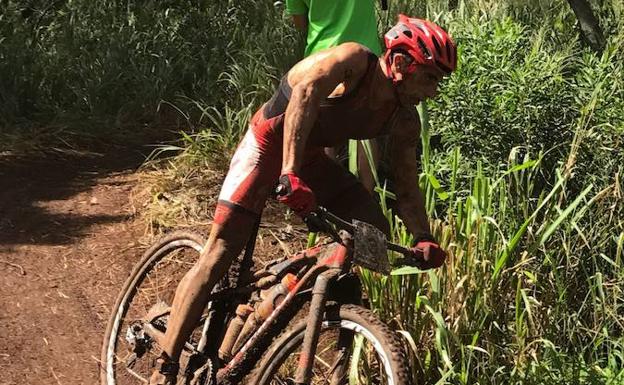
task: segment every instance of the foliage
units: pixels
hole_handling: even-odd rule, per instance
[[[432,222],[433,233],[450,255],[443,271],[422,272],[415,268],[399,269],[388,278],[364,271],[363,280],[372,306],[389,322],[406,331],[409,340],[415,341],[416,375],[444,383],[470,384],[475,383],[507,384],[512,383],[615,383],[623,378],[622,363],[624,344],[621,334],[624,275],[621,258],[624,239],[623,203],[621,173],[615,175],[614,183],[600,191],[590,184],[580,194],[572,195],[568,187],[569,177],[559,171],[554,185],[541,191],[536,181],[543,167],[542,156],[533,159],[526,155],[521,163],[513,163],[493,177],[486,176],[479,164],[466,194],[456,188],[459,164],[466,162],[457,147],[448,156],[452,176],[449,191],[441,190],[430,165],[425,164],[421,184],[429,209],[435,208],[437,200],[446,199],[448,209]],[[388,209],[387,216],[392,220],[394,240],[409,245],[411,236],[398,218]]]
[[[624,207],[622,187],[624,156],[624,38],[621,0],[591,1],[610,40],[602,56],[591,53],[578,37],[576,21],[565,0],[464,0],[449,12],[447,0],[390,1],[391,11],[381,15],[380,30],[385,30],[398,11],[435,20],[448,28],[460,46],[459,70],[443,83],[439,97],[422,110],[424,122],[421,184],[435,235],[451,255],[445,268],[434,273],[405,269],[387,278],[364,271],[363,278],[372,308],[402,331],[415,350],[415,372],[428,383],[478,384],[624,383],[623,295]],[[180,155],[167,163],[169,173],[162,177],[151,208],[167,212],[157,224],[167,227],[172,215],[187,216],[209,208],[214,200],[191,197],[215,189],[218,177],[197,170],[223,169],[256,108],[270,96],[276,82],[303,50],[279,2],[226,0],[179,3],[168,1],[101,1],[71,0],[55,2],[0,0],[0,111],[3,145],[17,143],[24,126],[42,127],[79,121],[84,132],[99,128],[109,133],[125,124],[151,122],[165,111],[174,111],[186,129],[179,145],[160,148]],[[410,243],[410,235],[391,209],[390,195],[380,183],[380,199],[398,241]]]
[[[53,2],[33,1],[27,3],[9,0],[0,3],[0,73],[12,75],[0,77],[0,126],[16,131],[26,123],[34,122],[38,125],[78,123],[85,132],[96,126],[108,131],[113,126],[151,122],[157,117],[157,109],[162,100],[177,104],[195,120],[194,100],[221,107],[226,100],[238,99],[232,92],[267,92],[273,76],[280,72],[270,65],[278,59],[283,62],[296,48],[288,28],[275,29],[273,25],[284,25],[281,11],[267,2],[203,1],[180,4],[174,2],[150,1],[138,2],[111,0],[96,2],[81,0]],[[253,76],[247,69],[249,65],[266,78],[260,83],[256,78],[239,79],[236,75]],[[243,80],[250,88],[243,90],[223,86],[224,82]],[[227,67],[230,79],[219,78]]]
[[[615,33],[601,58],[579,46],[572,30],[563,30],[565,13],[542,19],[515,13],[511,2],[505,10],[494,4],[496,16],[459,9],[462,17],[443,16],[460,46],[460,68],[443,86],[440,97],[429,104],[429,114],[423,114],[422,186],[435,235],[451,256],[443,271],[425,273],[413,268],[401,269],[388,279],[366,271],[362,274],[372,307],[402,330],[415,352],[415,375],[428,383],[535,384],[576,383],[614,384],[624,382],[622,316],[624,274],[621,259],[624,240],[624,203],[622,193],[623,83],[622,36]],[[385,201],[392,195],[379,186],[380,198],[393,228],[394,239],[408,245],[411,241],[409,233]],[[442,146],[431,149],[429,126],[442,140]],[[557,34],[567,36],[567,40],[551,32],[551,23],[555,24]],[[432,13],[429,7],[421,12]]]

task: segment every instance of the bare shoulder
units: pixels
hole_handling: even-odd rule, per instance
[[[351,78],[358,78],[364,74],[368,67],[368,56],[370,52],[366,47],[360,44],[351,42],[347,42],[331,48],[320,51],[304,59],[291,68],[289,72],[288,79],[291,85],[298,83],[300,79],[314,74],[335,73],[341,74],[344,80]]]
[[[354,42],[346,42],[330,49],[336,57],[342,61],[351,61],[355,63],[362,63],[365,67],[367,66],[368,58],[371,52],[368,48],[361,44]]]

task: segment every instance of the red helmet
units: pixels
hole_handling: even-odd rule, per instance
[[[411,56],[414,60],[408,69],[408,73],[414,73],[417,64],[422,64],[431,66],[440,70],[446,74],[450,74],[456,67],[457,53],[455,44],[446,31],[431,21],[409,17],[400,13],[398,23],[387,32],[384,37],[386,49],[384,58],[388,67],[391,65],[392,58],[392,54],[397,51],[403,51]],[[390,70],[388,76],[394,78]]]

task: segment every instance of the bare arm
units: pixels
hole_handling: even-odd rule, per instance
[[[390,143],[391,165],[395,182],[395,191],[397,195],[399,214],[409,231],[416,236],[430,234],[430,227],[424,204],[424,200],[419,187],[420,164],[417,153],[420,142],[420,123],[417,111],[401,108],[395,117],[391,130]]]
[[[292,86],[291,98],[285,113],[283,148],[282,174],[289,173],[297,173],[301,166],[302,157],[307,139],[317,117],[320,104],[340,83],[360,78],[366,70],[366,51],[361,45],[354,43],[346,43],[327,51],[316,58],[310,57],[294,67],[289,79],[294,78],[298,80]]]
[[[299,15],[292,15],[292,20],[295,27],[297,29],[304,32],[305,33],[307,33],[307,29],[308,25],[307,15],[303,14]]]

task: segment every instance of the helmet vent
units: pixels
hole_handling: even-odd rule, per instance
[[[407,25],[403,24],[399,24],[398,27],[399,32],[405,35],[409,38],[411,39],[413,35],[412,36],[412,32]],[[398,38],[398,34],[397,32],[397,36]]]
[[[427,59],[431,59],[432,57],[431,53],[423,41],[420,38],[416,41],[418,41],[418,45],[421,50],[421,51],[423,54]]]
[[[442,55],[442,51],[439,43],[435,37],[432,37],[432,41],[434,45],[436,52],[438,55]]]
[[[428,33],[424,26],[420,23],[413,23],[413,25],[414,25],[423,32],[423,33],[428,34]]]
[[[387,38],[394,40],[398,38],[399,38],[399,34],[395,31],[390,30],[386,35]]]

